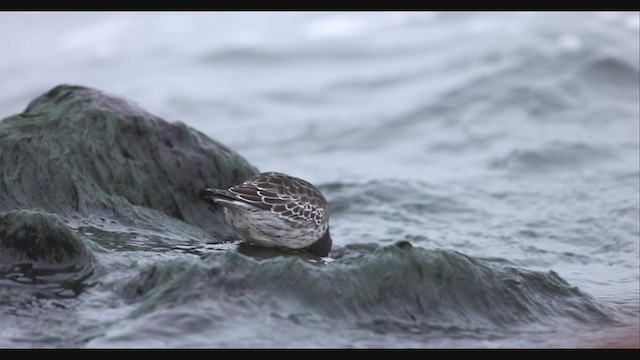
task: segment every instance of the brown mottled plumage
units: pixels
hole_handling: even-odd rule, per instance
[[[206,189],[201,193],[204,199],[223,206],[226,218],[243,240],[260,246],[271,247],[276,246],[297,249],[303,249],[317,256],[328,256],[331,248],[331,238],[329,234],[329,206],[323,195],[311,184],[301,179],[275,172],[269,172],[256,175],[242,183],[226,189]]]

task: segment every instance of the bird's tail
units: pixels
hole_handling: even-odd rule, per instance
[[[257,205],[249,203],[232,193],[227,190],[221,189],[206,188],[200,192],[200,197],[207,202],[211,204],[215,204],[230,208],[239,209],[244,209],[255,210]]]
[[[227,202],[231,202],[235,199],[229,192],[228,190],[220,189],[206,188],[200,192],[200,197],[204,200],[211,203]]]

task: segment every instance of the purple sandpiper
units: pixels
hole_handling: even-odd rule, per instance
[[[244,241],[259,246],[301,249],[320,257],[329,256],[332,242],[329,232],[329,209],[328,202],[316,187],[304,180],[277,172],[267,172],[258,174],[239,184],[225,190],[208,188],[201,192],[201,197],[209,202],[221,205],[224,210],[225,217]]]

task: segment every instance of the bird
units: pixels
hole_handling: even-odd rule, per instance
[[[206,188],[200,192],[201,198],[211,204],[220,204],[223,208],[225,217],[242,240],[251,244],[263,247],[294,249],[299,249],[319,257],[330,256],[332,241],[329,230],[329,205],[322,193],[313,185],[305,180],[277,172],[262,172],[239,184],[223,189]]]

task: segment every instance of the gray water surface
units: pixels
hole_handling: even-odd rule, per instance
[[[331,204],[335,260],[323,264],[288,255],[260,260],[237,251],[235,243],[215,245],[175,239],[134,229],[99,228],[81,222],[70,225],[91,242],[97,264],[80,295],[36,296],[28,284],[16,287],[14,279],[0,279],[0,347],[576,347],[639,346],[640,238],[640,53],[639,13],[428,13],[414,12],[336,13],[297,12],[0,13],[0,119],[23,110],[30,100],[61,83],[85,85],[120,95],[171,121],[182,121],[239,152],[262,171],[274,170],[298,176],[318,185]],[[113,232],[130,234],[120,240]]]

